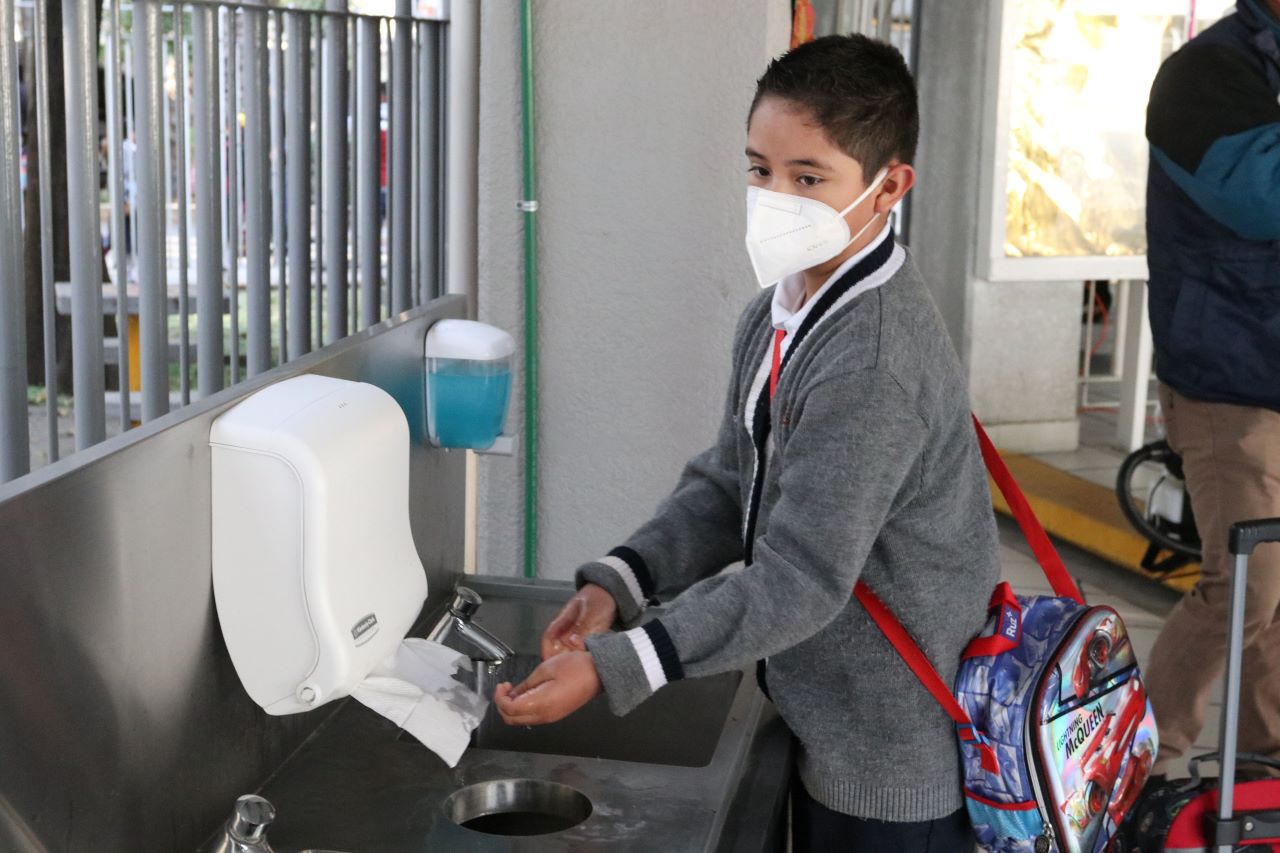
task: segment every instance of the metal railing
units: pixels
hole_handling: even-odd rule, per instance
[[[1081,326],[1080,362],[1078,381],[1078,414],[1102,413],[1116,417],[1114,447],[1128,452],[1146,443],[1148,422],[1154,418],[1153,409],[1159,405],[1151,393],[1153,355],[1150,328],[1147,315],[1145,282],[1138,280],[1118,280],[1109,282],[1087,281],[1084,285],[1084,317]]]
[[[61,3],[62,88],[51,88],[48,27],[50,0],[0,1],[0,483],[58,457],[60,435],[73,418],[76,451],[411,308],[443,292],[446,22],[414,16],[412,0],[387,2],[396,14],[373,15],[348,12],[346,0],[327,0],[323,11],[217,0],[101,2]],[[54,234],[65,216],[67,281],[57,281]],[[43,339],[39,371],[28,354],[27,331],[37,315]],[[65,91],[65,126],[53,126],[49,95]],[[43,382],[43,430],[32,436],[33,406]],[[59,363],[59,336],[70,336],[70,367]],[[65,168],[66,196],[56,195],[51,173]],[[39,242],[38,273],[30,267],[32,240]],[[71,376],[70,387],[59,386],[59,372]]]

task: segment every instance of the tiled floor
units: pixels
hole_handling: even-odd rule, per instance
[[[1110,489],[1115,489],[1117,472],[1126,455],[1124,451],[1117,449],[1114,445],[1116,430],[1116,413],[1091,411],[1082,413],[1080,417],[1080,448],[1074,451],[1032,454],[1033,458]],[[1134,485],[1138,492],[1151,485],[1151,472],[1140,470],[1135,477]],[[1154,417],[1148,422],[1145,438],[1147,442],[1154,441],[1162,435]]]

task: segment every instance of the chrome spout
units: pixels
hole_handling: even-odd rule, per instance
[[[455,596],[444,614],[427,636],[428,640],[439,643],[467,655],[472,660],[477,692],[487,698],[491,698],[493,681],[502,663],[514,656],[514,651],[504,642],[480,625],[473,622],[472,618],[482,603],[482,598],[470,588],[459,586],[455,591]]]

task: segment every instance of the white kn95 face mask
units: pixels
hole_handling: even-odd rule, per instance
[[[830,260],[863,234],[881,216],[877,212],[853,236],[844,217],[878,188],[888,173],[887,167],[880,170],[870,185],[841,212],[818,200],[752,186],[747,189],[748,218],[745,242],[752,265],[761,287],[765,288],[790,275]]]

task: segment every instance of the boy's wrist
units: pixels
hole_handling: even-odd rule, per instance
[[[619,717],[628,713],[650,696],[653,692],[643,663],[626,632],[591,636],[586,639],[586,645],[611,711]]]
[[[588,584],[593,584],[605,590],[613,599],[617,606],[618,619],[624,625],[632,624],[644,611],[646,603],[638,584],[627,577],[625,564],[619,565],[615,558],[606,557],[580,567],[575,574],[575,587],[579,589]]]

